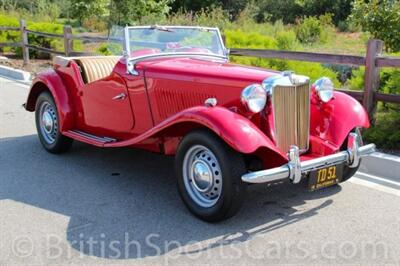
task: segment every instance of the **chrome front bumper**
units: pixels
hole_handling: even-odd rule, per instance
[[[300,163],[299,147],[292,145],[289,152],[289,162],[286,164],[275,168],[248,173],[242,176],[242,181],[249,183],[262,183],[282,181],[288,179],[293,183],[299,183],[302,177],[311,171],[323,168],[332,165],[346,163],[348,167],[353,168],[359,166],[360,158],[367,156],[375,151],[375,144],[370,144],[363,146],[359,146],[361,138],[357,133],[350,133],[348,139],[347,150],[330,155],[309,160]]]

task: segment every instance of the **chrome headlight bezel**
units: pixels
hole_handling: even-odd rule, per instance
[[[267,94],[264,88],[259,84],[251,84],[243,89],[241,95],[241,103],[244,105],[247,110],[253,113],[258,113],[262,111],[265,107],[267,99]]]
[[[333,97],[334,85],[332,81],[332,80],[327,77],[322,77],[314,82],[314,86],[318,96],[321,101],[325,103],[329,102]]]

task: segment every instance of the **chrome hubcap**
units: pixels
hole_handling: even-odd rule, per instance
[[[189,195],[195,203],[203,207],[211,207],[216,204],[221,194],[222,184],[222,178],[220,166],[216,157],[209,149],[201,145],[197,145],[190,148],[186,153],[183,164],[183,175],[185,187]]]
[[[43,102],[40,108],[40,130],[42,134],[44,140],[49,144],[50,144],[54,143],[57,135],[58,127],[56,112],[54,107],[48,102]]]
[[[205,163],[200,160],[197,160],[193,163],[191,172],[193,177],[192,181],[195,188],[201,192],[205,192],[209,190],[209,189],[212,184],[212,180],[213,178],[211,170],[206,163]]]
[[[51,115],[48,111],[45,111],[42,116],[42,121],[44,129],[47,133],[50,133],[52,131],[54,123],[53,119]]]

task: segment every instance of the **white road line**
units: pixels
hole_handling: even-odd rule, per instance
[[[399,181],[396,181],[392,179],[384,178],[370,174],[362,172],[357,172],[356,175],[359,175],[367,177],[373,179],[383,182],[395,185],[396,186],[400,186],[400,178]]]
[[[12,84],[17,86],[20,87],[24,88],[28,88],[31,86],[28,84],[24,83],[20,81],[15,80],[1,76],[0,77],[0,85],[3,84],[7,84],[12,83]]]
[[[369,174],[364,173],[360,172],[357,172],[356,175],[349,179],[349,182],[367,187],[387,193],[398,196],[400,197],[400,182],[398,182]]]

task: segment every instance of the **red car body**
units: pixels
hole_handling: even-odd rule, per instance
[[[199,127],[205,127],[213,131],[239,153],[259,155],[264,163],[264,168],[271,168],[287,162],[286,151],[282,151],[277,148],[272,133],[262,129],[261,121],[265,114],[250,115],[246,112],[240,102],[240,94],[243,88],[254,83],[261,83],[265,79],[278,73],[276,72],[234,64],[187,57],[189,58],[166,58],[143,61],[137,64],[138,76],[132,76],[127,73],[125,61],[120,59],[109,76],[89,84],[84,84],[77,64],[72,59],[67,66],[55,65],[53,69],[38,75],[33,82],[26,104],[27,111],[34,111],[37,96],[44,90],[49,90],[55,99],[58,109],[62,134],[77,140],[101,147],[117,147],[128,146],[142,148],[157,152],[173,155],[180,140],[187,132]],[[339,150],[351,130],[357,127],[369,127],[368,117],[362,106],[353,98],[340,92],[334,92],[334,99],[327,103],[320,101],[313,90],[311,102],[310,131],[310,149],[300,157],[303,160],[331,154]],[[99,142],[74,134],[74,129],[98,136],[106,136],[118,140],[110,143]],[[214,96],[218,101],[218,106],[214,108],[204,107],[204,100]],[[113,101],[112,97],[125,92],[129,97],[121,101]]]
[[[369,119],[361,104],[348,95],[333,90],[333,83],[327,78],[321,78],[310,86],[308,77],[286,72],[282,73],[264,69],[233,64],[228,62],[227,51],[217,28],[147,26],[147,27],[125,27],[125,52],[123,57],[56,57],[54,68],[38,75],[33,82],[25,107],[29,111],[35,111],[39,138],[46,150],[53,153],[61,153],[69,148],[73,139],[103,148],[122,147],[142,148],[154,152],[175,156],[175,167],[179,192],[186,205],[193,214],[207,221],[219,221],[232,216],[239,210],[246,188],[245,183],[269,183],[288,179],[293,183],[299,183],[302,178],[308,178],[310,190],[326,187],[348,180],[357,170],[361,158],[374,151],[374,144],[363,146],[358,128],[369,128]],[[145,50],[136,48],[145,45]]]

